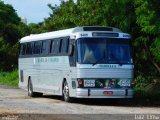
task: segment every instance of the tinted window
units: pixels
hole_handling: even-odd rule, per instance
[[[42,54],[48,54],[50,49],[50,40],[44,40],[46,41],[42,41]]]
[[[57,55],[59,50],[58,47],[58,39],[54,39],[56,40],[52,40],[51,45],[51,49],[50,47],[51,53],[52,53],[56,55]]]
[[[65,39],[61,40],[61,53],[64,55],[68,53],[68,49],[69,41],[68,39]]]
[[[40,54],[41,52],[41,41],[36,41],[38,42],[34,42],[34,45],[33,54]]]
[[[26,55],[31,55],[32,53],[32,44],[31,43],[27,43],[26,50]]]
[[[53,40],[51,40],[50,43],[50,49],[49,47],[50,53],[52,53],[53,46],[52,43],[53,45]]]
[[[59,42],[59,53],[63,52],[62,51],[62,45],[63,39],[60,39]]]
[[[74,42],[75,40],[70,39],[70,44],[73,45],[73,53],[70,57],[69,55],[69,60],[70,66],[76,66],[76,56],[75,58],[76,52],[76,47]]]
[[[130,49],[129,41],[127,42],[120,42],[120,40],[116,42],[109,41],[111,42],[108,42],[108,62],[112,64],[116,63],[127,64],[131,63],[132,62],[131,58]]]
[[[106,63],[113,64],[131,64],[132,62],[130,51],[130,46],[129,41],[128,39],[124,39],[108,38],[81,38],[77,40],[78,54],[78,62],[82,64],[108,64]]]
[[[26,44],[21,44],[20,53],[20,55],[25,55],[26,51]]]
[[[52,40],[50,44],[50,53],[53,53],[54,47],[54,40]]]

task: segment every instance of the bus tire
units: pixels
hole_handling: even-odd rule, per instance
[[[69,95],[69,89],[67,81],[65,80],[63,84],[63,88],[62,92],[63,96],[63,100],[66,102],[71,102],[71,97]]]
[[[44,94],[42,93],[34,92],[33,89],[32,81],[30,79],[28,82],[28,96],[33,97],[40,97]]]

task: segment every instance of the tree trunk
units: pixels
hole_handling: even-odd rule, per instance
[[[151,54],[150,50],[146,44],[145,42],[144,45],[145,47],[150,60],[155,67],[160,74],[160,66],[156,63]]]

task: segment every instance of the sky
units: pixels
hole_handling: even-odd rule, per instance
[[[45,17],[46,18],[49,17],[49,13],[51,12],[50,8],[46,5],[49,3],[52,4],[54,6],[55,4],[58,5],[60,4],[60,0],[1,0],[6,4],[11,4],[13,6],[17,13],[19,17],[23,17],[27,18],[27,23],[38,23],[43,21]]]

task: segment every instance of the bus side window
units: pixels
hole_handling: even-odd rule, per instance
[[[59,49],[58,50],[59,46],[59,40],[57,39],[54,40],[53,49],[53,53],[54,55],[58,55]]]
[[[32,47],[31,43],[27,43],[26,50],[26,55],[32,55]]]
[[[41,51],[43,52],[40,52],[44,55],[45,55],[49,54],[50,50],[49,52],[50,48],[50,40],[45,40],[43,41],[42,42],[42,50]]]
[[[33,54],[40,54],[41,52],[41,43],[43,42],[39,41],[35,41],[37,42],[34,42],[34,45]]]
[[[65,38],[61,40],[61,51],[62,55],[67,55],[68,51],[68,48],[69,42],[68,38]]]
[[[26,51],[26,44],[21,44],[20,53],[20,55],[25,55]]]
[[[59,42],[59,54],[63,53],[62,52],[62,45],[63,39],[60,39]]]
[[[50,44],[50,53],[56,55],[58,55],[58,51],[59,51],[58,47],[59,43],[58,45],[58,39],[55,39],[51,41]]]
[[[49,54],[50,52],[50,46],[51,40],[46,40],[46,54]]]
[[[20,50],[19,55],[21,56],[23,52],[23,44],[20,44]]]
[[[38,53],[36,52],[37,46],[37,42],[34,42],[33,53],[34,54]]]
[[[70,46],[71,45],[73,45],[73,53],[70,57],[69,55],[69,60],[70,66],[76,66],[76,56],[75,58],[76,53],[76,49],[75,46],[76,48],[75,43],[74,41],[76,41],[71,39],[69,41]]]
[[[41,49],[42,53],[42,54],[46,54],[46,41],[42,41],[42,51]]]

